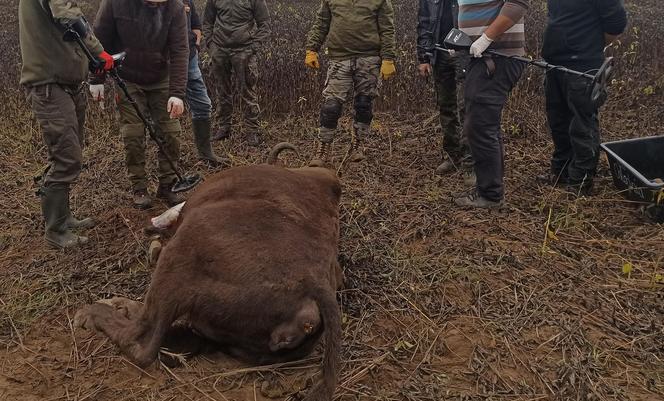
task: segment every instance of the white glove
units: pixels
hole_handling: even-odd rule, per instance
[[[469,51],[472,56],[476,58],[482,57],[482,55],[487,48],[492,44],[493,40],[489,38],[486,34],[482,34],[482,36],[475,41],[471,46]]]
[[[167,104],[167,110],[170,114],[170,118],[172,119],[180,117],[184,111],[184,105],[183,100],[176,97],[170,97]]]
[[[102,84],[97,84],[93,85],[90,85],[89,88],[90,93],[94,101],[101,102],[103,102],[104,98],[104,85]]]

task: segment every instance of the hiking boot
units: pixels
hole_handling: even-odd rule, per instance
[[[477,179],[474,170],[463,171],[463,182],[465,186],[469,187],[473,187],[476,185]]]
[[[308,167],[326,167],[329,155],[331,144],[331,142],[323,142],[317,139],[316,144],[316,156],[309,162]]]
[[[152,200],[147,190],[145,189],[133,190],[132,198],[133,206],[138,209],[148,209],[152,207]]]
[[[230,160],[226,158],[216,156],[213,151],[210,141],[211,123],[209,119],[202,119],[200,120],[192,120],[192,128],[194,136],[194,140],[198,153],[199,159],[211,167],[221,167],[230,165]]]
[[[436,168],[435,173],[437,175],[445,175],[453,171],[456,167],[454,163],[454,162],[449,159],[446,159]]]
[[[227,139],[231,136],[231,128],[229,127],[220,127],[214,134],[211,138],[212,141],[219,141]]]
[[[58,185],[54,186],[44,187],[40,190],[42,211],[45,221],[45,233],[44,237],[48,244],[54,247],[62,249],[73,248],[87,243],[89,238],[74,234],[69,228],[67,221],[69,214],[69,185]]]
[[[160,184],[158,188],[157,198],[161,199],[170,207],[180,204],[186,200],[184,196],[174,192],[171,190],[172,184]]]
[[[563,187],[569,184],[569,178],[565,175],[550,173],[546,174],[538,175],[536,177],[536,181],[538,184],[547,185],[558,187]]]
[[[351,153],[349,157],[350,161],[355,163],[360,162],[366,159],[363,149],[362,144],[362,140],[368,136],[369,132],[369,125],[360,123],[354,123],[353,130],[351,133]]]
[[[476,189],[463,196],[454,199],[454,203],[458,206],[465,207],[469,207],[491,209],[498,209],[504,207],[504,200],[494,201],[485,198],[478,193]]]
[[[263,139],[261,133],[257,131],[251,131],[246,134],[246,141],[249,146],[256,147],[263,143]]]

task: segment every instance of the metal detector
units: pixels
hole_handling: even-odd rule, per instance
[[[126,56],[125,51],[112,56],[115,64],[114,68],[108,72],[123,92],[125,96],[146,128],[150,137],[157,145],[160,151],[171,167],[178,179],[170,190],[176,193],[190,190],[200,183],[202,179],[199,174],[195,174],[183,176],[174,162],[167,152],[161,138],[157,134],[157,130],[153,120],[150,116],[146,116],[140,109],[136,101],[130,94],[125,82],[119,75],[118,69]],[[93,55],[87,47],[78,32],[70,28],[64,32],[63,40],[70,42],[74,41],[77,42],[89,60],[91,70],[96,71],[103,68],[104,62]]]
[[[524,57],[503,54],[494,50],[487,50],[485,53],[495,56],[513,59],[518,61],[544,69],[548,71],[554,70],[573,75],[592,81],[592,89],[590,95],[591,102],[595,107],[599,107],[604,102],[606,94],[606,88],[610,80],[613,69],[613,57],[606,58],[604,62],[594,75],[584,72],[577,71],[561,66],[555,65],[539,60],[534,60]],[[447,35],[444,40],[444,46],[438,45],[434,46],[435,50],[445,51],[454,50],[469,50],[473,41],[467,34],[458,29],[452,29]]]

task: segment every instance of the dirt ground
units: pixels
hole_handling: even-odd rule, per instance
[[[464,190],[460,173],[441,178],[432,173],[439,161],[440,137],[432,104],[430,83],[415,77],[412,44],[416,6],[405,0],[394,1],[399,19],[400,77],[384,86],[367,151],[368,160],[344,170],[340,260],[347,279],[339,297],[343,315],[342,373],[335,397],[340,400],[663,400],[664,388],[664,228],[643,218],[636,205],[624,199],[614,187],[603,155],[594,196],[580,199],[562,190],[538,185],[533,177],[546,171],[551,147],[544,120],[541,71],[528,70],[505,110],[507,210],[496,212],[461,210],[452,205],[451,194]],[[116,295],[140,299],[149,283],[150,269],[146,261],[147,241],[141,231],[148,219],[166,209],[162,204],[146,212],[131,209],[122,146],[112,108],[90,107],[85,169],[73,193],[73,204],[80,215],[94,216],[100,224],[89,232],[91,244],[78,251],[47,250],[41,237],[43,225],[33,178],[44,167],[45,149],[37,126],[17,86],[20,57],[17,46],[16,0],[0,0],[6,23],[0,30],[0,44],[8,49],[2,66],[0,98],[4,105],[0,123],[0,400],[17,401],[50,400],[297,400],[316,376],[320,353],[297,363],[263,367],[248,366],[219,353],[196,357],[175,368],[160,362],[143,371],[127,361],[104,339],[72,328],[73,313],[83,304]],[[287,157],[289,165],[302,165],[312,152],[311,136],[317,122],[316,109],[322,76],[313,76],[300,67],[302,38],[317,2],[311,0],[280,0],[271,5],[276,40],[261,62],[266,144],[258,149],[246,148],[239,134],[215,148],[229,153],[235,165],[264,162],[269,146],[286,139],[301,147],[301,158]],[[663,37],[661,9],[655,0],[628,1],[631,22],[628,34],[614,51],[619,60],[610,100],[601,113],[604,140],[664,134],[664,67],[660,62],[664,47],[654,39]],[[189,124],[183,118],[183,168],[208,175],[215,173],[196,163]],[[528,48],[537,49],[544,16],[543,1],[533,1]],[[347,144],[350,121],[345,116],[336,154],[341,156]],[[90,18],[94,13],[94,3],[85,7]]]

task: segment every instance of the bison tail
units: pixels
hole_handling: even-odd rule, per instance
[[[270,152],[267,160],[267,164],[272,165],[276,163],[281,152],[285,150],[290,150],[298,154],[297,148],[293,144],[286,142],[281,142],[276,145],[272,148]]]
[[[305,401],[331,401],[337,384],[340,361],[340,353],[342,332],[341,327],[341,314],[334,290],[330,288],[320,289],[311,295],[316,300],[322,317],[324,327],[325,349],[322,362],[322,378],[303,400]]]

